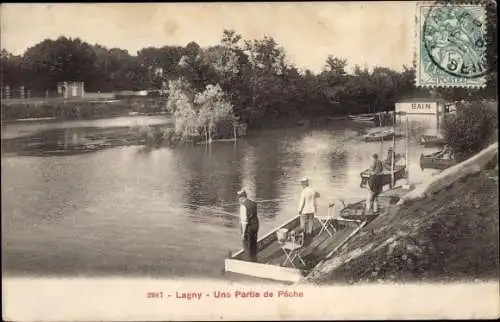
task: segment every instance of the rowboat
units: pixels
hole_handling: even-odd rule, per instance
[[[382,184],[383,186],[388,185],[392,186],[391,185],[392,177],[392,172],[394,172],[394,182],[397,182],[396,181],[404,178],[406,173],[406,166],[404,165],[394,165],[394,168],[391,172],[391,169],[384,169],[382,173],[378,175],[382,176]],[[365,188],[368,183],[368,179],[369,179],[371,175],[371,171],[370,169],[366,169],[360,173],[361,181],[360,187]]]
[[[328,119],[332,121],[336,121],[345,120],[349,118],[350,117],[344,116],[334,116],[336,117],[331,116],[327,116],[327,120]]]
[[[313,239],[310,244],[306,244],[299,253],[304,260],[304,264],[300,263],[296,265],[284,264],[286,257],[278,242],[278,235],[281,229],[294,230],[300,227],[300,216],[295,216],[283,224],[259,239],[257,247],[258,251],[258,262],[246,261],[243,248],[225,258],[225,273],[256,278],[292,283],[298,281],[320,262],[326,258],[330,258],[359,231],[372,220],[377,217],[377,214],[365,214],[365,201],[360,201],[344,207],[340,212],[340,216],[331,221],[336,230],[331,236],[326,230],[322,230],[320,222],[315,217],[313,228]],[[380,197],[380,215],[394,200],[391,196]]]
[[[441,137],[435,136],[422,135],[420,138],[420,144],[426,147],[442,146],[446,144],[446,140],[445,139]]]
[[[457,162],[453,157],[450,159],[439,157],[438,154],[442,152],[440,151],[427,155],[421,154],[420,159],[420,165],[421,169],[429,168],[434,169],[443,170],[452,166],[456,164]]]
[[[359,115],[349,115],[348,117],[353,121],[363,123],[373,123],[371,122],[375,121],[375,116],[368,114],[363,114]]]
[[[388,129],[386,130],[378,131],[369,133],[363,136],[366,143],[367,142],[375,142],[379,141],[392,140],[394,135],[394,131],[392,129]]]
[[[422,136],[421,135],[419,140],[421,145],[427,147],[442,146],[446,144],[446,141],[444,136],[441,132],[433,130],[428,130]]]

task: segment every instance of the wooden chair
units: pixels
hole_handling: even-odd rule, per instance
[[[298,259],[305,267],[305,263],[300,255],[300,251],[304,248],[304,240],[305,234],[303,230],[295,231],[285,231],[281,229],[277,232],[278,242],[286,257],[284,262],[282,264],[283,266],[289,263],[296,269],[296,266],[293,260]]]
[[[315,216],[320,224],[321,228],[319,234],[320,236],[322,232],[325,231],[332,237],[336,230],[333,224],[334,221],[339,219],[341,214],[342,209],[346,206],[344,200],[340,200],[332,203],[328,206],[328,212],[326,216]]]
[[[325,230],[332,238],[334,232],[336,232],[336,228],[334,227],[333,222],[334,218],[330,217],[330,213],[326,216],[315,216],[315,217],[318,221],[320,224],[321,228],[318,234],[319,237]]]

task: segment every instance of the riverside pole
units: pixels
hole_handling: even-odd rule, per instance
[[[408,116],[406,116],[405,125],[405,163],[406,179],[408,186],[409,184],[409,177],[408,158],[408,120]]]
[[[393,124],[393,149],[391,157],[391,188],[393,188],[395,184],[394,165],[395,161],[394,159],[396,139],[396,113],[394,113]]]

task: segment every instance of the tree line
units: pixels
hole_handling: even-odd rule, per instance
[[[233,30],[224,30],[219,44],[202,49],[195,41],[183,46],[146,47],[140,50],[134,55],[120,48],[107,48],[100,45],[92,45],[78,38],[61,37],[55,40],[47,39],[29,48],[21,55],[13,55],[5,50],[1,52],[1,76],[2,86],[9,85],[12,89],[22,86],[41,95],[47,91],[55,91],[58,81],[83,81],[87,92],[105,92],[125,90],[160,89],[165,83],[180,89],[193,101],[197,93],[211,90],[220,102],[227,102],[232,106],[234,114],[247,123],[255,125],[263,120],[328,115],[339,115],[376,112],[391,110],[397,100],[413,97],[423,97],[436,96],[451,100],[470,99],[476,97],[496,97],[496,72],[490,74],[487,87],[483,89],[422,89],[415,86],[415,68],[404,66],[402,72],[380,66],[369,70],[356,65],[351,73],[346,70],[348,62],[343,58],[332,55],[327,57],[322,71],[315,73],[309,70],[301,70],[288,60],[286,52],[273,37],[265,36],[261,39],[245,40]]]

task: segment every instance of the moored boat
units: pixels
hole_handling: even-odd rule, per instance
[[[442,146],[446,144],[446,141],[444,136],[440,131],[432,130],[428,130],[422,135],[421,135],[419,140],[420,144],[426,147]]]
[[[432,169],[443,170],[452,166],[456,164],[457,162],[456,160],[452,155],[451,158],[444,158],[439,155],[443,152],[439,151],[434,153],[425,155],[426,154],[421,154],[420,159],[420,165],[421,169],[429,168]]]
[[[382,130],[384,131],[379,131],[366,134],[363,136],[366,143],[367,142],[375,142],[379,141],[392,140],[394,135],[394,131],[392,130]]]
[[[285,282],[297,282],[311,269],[322,260],[331,256],[341,247],[351,239],[354,235],[379,214],[383,212],[393,200],[391,196],[380,197],[380,211],[375,214],[365,214],[365,200],[344,206],[340,211],[340,215],[330,221],[335,230],[332,235],[323,229],[319,221],[315,220],[313,230],[313,240],[300,249],[300,256],[304,259],[304,263],[297,262],[297,265],[283,264],[286,256],[279,244],[278,237],[281,231],[296,231],[300,226],[300,216],[296,216],[262,237],[258,241],[258,262],[245,261],[245,253],[242,249],[228,256],[225,260],[225,272]]]
[[[349,115],[348,117],[353,121],[363,123],[371,123],[375,121],[375,116],[368,114],[362,114],[360,115]]]
[[[381,183],[382,187],[388,184],[391,189],[395,185],[396,181],[407,177],[408,161],[408,120],[405,126],[405,165],[395,164],[401,160],[401,156],[395,153],[396,149],[396,138],[401,136],[401,133],[396,132],[396,121],[395,119],[392,127],[380,127],[378,131],[373,131],[365,136],[365,140],[367,140],[368,136],[375,137],[379,137],[378,141],[382,142],[384,139],[388,138],[392,139],[392,163],[384,165],[382,173],[378,174],[381,178]],[[368,186],[368,179],[372,176],[372,172],[369,167],[360,173],[361,180],[360,187],[364,188]],[[377,139],[373,139],[373,141],[377,141]]]
[[[378,175],[382,176],[382,184],[383,186],[388,185],[392,186],[392,171],[394,174],[394,182],[401,179],[405,178],[406,174],[406,166],[404,165],[395,165],[393,170],[389,169],[384,169],[382,173]],[[363,188],[367,186],[371,173],[370,169],[366,169],[360,173],[361,181],[360,187],[362,187]]]

